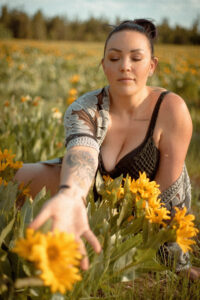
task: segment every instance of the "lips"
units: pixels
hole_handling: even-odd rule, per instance
[[[127,77],[123,77],[125,78],[119,78],[118,81],[133,81],[134,79]]]

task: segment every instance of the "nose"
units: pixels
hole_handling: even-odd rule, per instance
[[[131,69],[131,63],[129,59],[127,58],[125,58],[121,60],[120,69],[121,73],[122,72],[130,71]]]

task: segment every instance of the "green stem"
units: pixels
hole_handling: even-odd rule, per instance
[[[18,289],[26,287],[35,286],[44,286],[44,285],[43,281],[39,278],[35,277],[31,277],[27,278],[20,278],[15,281],[15,288]]]

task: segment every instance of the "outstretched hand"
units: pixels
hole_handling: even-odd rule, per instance
[[[41,211],[29,226],[30,227],[36,230],[46,222],[50,217],[52,220],[52,231],[56,229],[66,232],[74,234],[76,240],[80,245],[80,251],[83,256],[81,263],[81,268],[86,271],[89,267],[89,262],[84,244],[81,237],[84,237],[91,245],[96,253],[99,253],[101,250],[101,246],[98,240],[91,230],[89,226],[86,208],[84,202],[80,199],[73,199],[63,192],[59,192],[48,201],[43,207]]]

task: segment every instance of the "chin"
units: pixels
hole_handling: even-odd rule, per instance
[[[134,86],[120,86],[120,85],[114,90],[117,90],[115,91],[119,93],[118,94],[125,96],[130,96],[134,94],[135,92],[136,94],[137,88],[136,86],[132,87]]]

